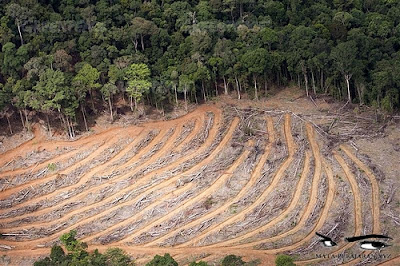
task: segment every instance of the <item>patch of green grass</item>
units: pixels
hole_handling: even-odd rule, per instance
[[[54,163],[49,163],[47,167],[49,171],[56,171],[57,169],[57,165]]]

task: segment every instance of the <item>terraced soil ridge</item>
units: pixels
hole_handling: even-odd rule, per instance
[[[148,123],[124,128],[114,128],[74,141],[48,141],[38,127],[34,127],[34,138],[9,151],[0,155],[0,180],[3,185],[0,195],[0,231],[4,236],[0,241],[0,254],[9,256],[40,255],[48,254],[50,248],[62,234],[74,229],[78,231],[78,237],[89,244],[90,249],[98,248],[101,252],[108,247],[121,247],[144,263],[156,254],[170,253],[183,261],[190,255],[201,255],[207,261],[233,253],[249,259],[260,259],[263,265],[269,265],[276,254],[285,253],[302,254],[301,250],[310,250],[315,247],[316,252],[333,255],[357,249],[354,243],[340,242],[333,250],[319,246],[315,231],[338,235],[350,232],[355,235],[363,233],[381,233],[379,192],[379,183],[373,171],[345,143],[334,150],[328,150],[324,137],[317,135],[313,124],[289,113],[262,113],[235,117],[233,112],[211,105],[204,105],[194,111],[174,120]],[[332,227],[332,214],[339,210],[336,196],[344,186],[350,191],[346,195],[349,224]],[[355,167],[359,169],[371,187],[367,192],[371,211],[363,210],[361,189],[354,172]],[[300,257],[296,264],[305,265],[325,260],[329,264],[338,262],[328,258]],[[371,232],[363,232],[366,214],[372,222]],[[357,259],[341,262],[351,264],[361,261]]]

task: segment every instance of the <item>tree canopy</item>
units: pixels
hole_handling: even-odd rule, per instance
[[[74,136],[75,129],[83,121],[87,129],[86,116],[108,109],[112,121],[119,110],[113,105],[128,96],[133,111],[142,103],[162,108],[167,105],[179,104],[179,99],[184,99],[186,103],[203,101],[220,94],[234,94],[240,99],[244,92],[254,99],[266,97],[270,86],[278,88],[294,83],[304,89],[308,95],[320,93],[329,94],[340,100],[370,105],[392,112],[400,107],[399,55],[400,51],[400,1],[345,1],[331,0],[309,1],[276,0],[210,1],[126,1],[71,1],[3,0],[0,9],[0,113],[20,114],[22,126],[29,127],[30,112],[58,117],[70,136]]]

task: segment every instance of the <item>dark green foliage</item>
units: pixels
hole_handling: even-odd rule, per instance
[[[72,229],[69,233],[63,234],[60,238],[61,242],[68,252],[66,255],[61,246],[55,245],[52,247],[50,256],[38,261],[33,264],[36,266],[50,266],[61,265],[65,266],[74,265],[79,266],[83,265],[100,266],[130,266],[135,265],[124,251],[118,248],[111,248],[107,250],[105,254],[101,254],[97,249],[93,252],[87,252],[87,244],[76,239],[76,231]]]
[[[178,105],[180,99],[184,99],[186,103],[204,101],[217,95],[234,91],[237,96],[247,92],[255,99],[267,96],[270,86],[278,88],[294,82],[309,93],[327,93],[340,100],[347,100],[355,103],[372,105],[390,112],[398,110],[400,106],[400,17],[400,1],[361,1],[357,0],[283,1],[226,0],[210,1],[71,1],[67,0],[49,1],[18,1],[4,0],[0,6],[0,117],[9,117],[21,114],[23,127],[29,128],[29,111],[35,110],[45,115],[59,118],[72,138],[78,125],[86,124],[86,116],[109,110],[112,122],[117,115],[114,103],[128,97],[138,104],[146,104],[161,109],[170,104]],[[135,69],[131,66],[142,66]]]
[[[56,263],[60,263],[65,260],[65,253],[61,246],[55,245],[54,245],[51,250],[50,258],[52,262]]]
[[[240,266],[245,265],[245,263],[240,256],[232,255],[227,255],[222,261],[221,265],[224,266]]]
[[[118,248],[111,248],[107,250],[105,254],[106,261],[106,265],[115,266],[134,265],[129,256],[122,250]]]
[[[146,266],[178,266],[178,263],[170,256],[171,255],[167,253],[163,255],[165,256],[156,255],[153,259],[153,260],[146,264]]]
[[[279,266],[295,266],[294,260],[291,256],[282,254],[281,255],[277,255],[275,262],[276,265]]]

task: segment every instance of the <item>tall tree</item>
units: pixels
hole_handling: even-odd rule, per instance
[[[101,88],[101,85],[97,82],[99,78],[100,74],[96,68],[93,68],[89,63],[84,63],[80,70],[78,72],[73,79],[73,84],[76,89],[76,93],[80,102],[81,107],[81,111],[83,116],[86,130],[88,131],[88,127],[86,118],[85,101],[86,96],[88,91],[91,98],[92,110],[95,111],[95,107],[93,97],[93,89]]]
[[[357,54],[357,48],[354,41],[347,41],[349,42],[340,43],[332,49],[331,56],[333,61],[336,68],[343,76],[346,84],[347,90],[348,102],[352,101],[350,86],[350,81],[357,65],[357,60],[356,62]]]
[[[244,66],[248,69],[249,73],[251,73],[253,77],[254,88],[255,94],[255,99],[258,100],[258,93],[257,80],[260,75],[264,72],[266,64],[267,64],[267,59],[268,53],[266,49],[262,48],[256,48],[258,49],[250,50],[247,52],[242,56],[241,61],[242,61]]]
[[[111,122],[114,120],[113,111],[113,106],[112,101],[113,95],[115,95],[116,94],[118,90],[117,86],[113,83],[112,82],[108,82],[100,89],[103,96],[108,102],[110,112]]]
[[[28,23],[29,19],[31,19],[32,15],[29,9],[16,3],[12,3],[7,6],[7,7],[6,11],[7,15],[15,20],[15,23],[17,27],[21,45],[23,45],[24,41],[22,33],[22,27]]]
[[[151,86],[150,77],[150,71],[146,64],[133,64],[127,69],[125,78],[128,82],[128,86],[126,90],[130,98],[130,102],[131,110],[134,111],[133,104],[133,100],[134,102],[135,111],[137,108],[137,103],[142,99],[144,94],[148,92]]]
[[[34,94],[32,100],[29,104],[33,109],[39,110],[45,113],[47,120],[48,128],[51,134],[51,126],[49,118],[49,114],[52,112],[57,111],[61,114],[61,106],[64,99],[66,90],[65,86],[65,78],[63,72],[56,70],[47,69],[40,77],[40,79],[33,88],[34,90]]]

